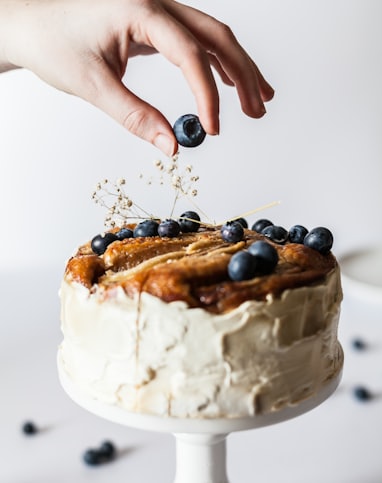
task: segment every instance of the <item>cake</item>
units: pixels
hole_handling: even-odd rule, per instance
[[[119,240],[116,228],[101,236],[111,238],[105,250],[95,254],[91,241],[82,245],[68,261],[60,290],[62,341],[58,352],[65,375],[82,393],[103,403],[117,406],[128,412],[178,418],[237,418],[269,413],[297,404],[312,396],[339,374],[343,363],[343,353],[337,338],[337,330],[342,296],[339,267],[332,251],[312,249],[308,244],[291,242],[290,238],[276,242],[270,237],[246,227],[238,241],[222,237],[222,227],[201,227],[197,231],[180,233],[175,236],[136,236]],[[229,266],[236,253],[248,253],[251,246],[258,241],[267,243],[277,255],[277,264],[270,270],[237,280],[229,275]],[[136,229],[136,225],[128,225],[127,231]]]

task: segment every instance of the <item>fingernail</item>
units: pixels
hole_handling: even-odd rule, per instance
[[[219,118],[215,123],[215,124],[213,128],[209,134],[214,136],[219,135],[220,131],[220,123]]]
[[[219,135],[220,131],[220,119],[218,118],[215,123],[215,124],[212,135]]]
[[[220,133],[220,125],[219,123],[216,129],[215,128],[213,135],[216,136],[214,135],[219,135]]]
[[[174,140],[164,134],[158,134],[155,138],[153,144],[159,149],[166,154],[166,155],[171,156],[174,154],[175,150]]]
[[[263,117],[266,113],[267,112],[265,107],[263,103],[262,107],[261,105],[259,111],[259,116],[258,116],[259,118]]]

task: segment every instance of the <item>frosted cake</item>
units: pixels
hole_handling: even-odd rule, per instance
[[[117,406],[129,412],[179,418],[236,418],[268,413],[296,404],[313,395],[340,372],[343,361],[342,350],[336,336],[342,296],[339,266],[328,245],[314,231],[295,234],[296,230],[284,231],[241,228],[245,223],[231,222],[222,227],[188,227],[160,230],[160,225],[176,225],[167,219],[162,223],[149,220],[137,225],[127,225],[122,229],[113,229],[82,245],[68,262],[60,291],[63,340],[59,353],[65,375],[84,394],[104,403]]]

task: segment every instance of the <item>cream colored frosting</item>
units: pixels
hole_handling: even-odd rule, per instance
[[[288,405],[293,405],[314,394],[342,368],[343,354],[337,339],[337,327],[342,296],[338,266],[328,275],[323,283],[285,291],[280,298],[269,297],[265,302],[247,301],[228,313],[216,315],[199,308],[190,308],[183,302],[167,303],[145,292],[135,299],[128,298],[121,288],[117,289],[113,298],[102,298],[102,290],[89,290],[81,284],[64,280],[60,292],[62,307],[61,321],[64,338],[59,350],[66,374],[81,391],[102,402],[117,405],[128,411],[184,418],[241,417],[274,411]]]

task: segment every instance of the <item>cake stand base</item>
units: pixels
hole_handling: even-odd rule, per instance
[[[327,399],[336,389],[341,379],[342,369],[319,390],[316,394],[294,406],[289,406],[272,413],[257,415],[251,417],[224,419],[185,419],[130,413],[118,407],[98,401],[81,392],[69,378],[66,373],[59,354],[58,359],[58,369],[59,377],[62,387],[72,400],[85,409],[98,416],[119,424],[145,430],[172,433],[176,439],[176,470],[175,483],[229,483],[226,471],[226,438],[228,433],[258,428],[282,422],[298,416],[316,407]]]
[[[226,472],[226,434],[211,434],[175,433],[176,443],[176,470],[175,483],[229,483]]]

